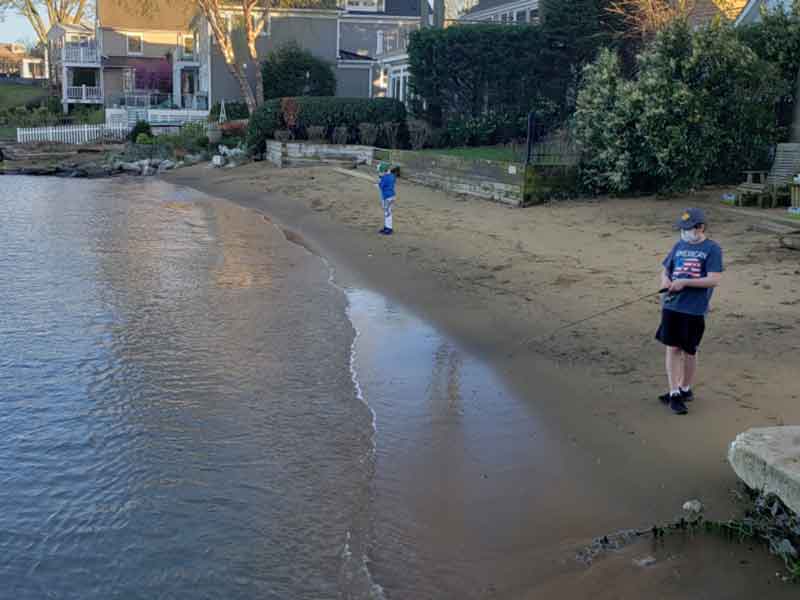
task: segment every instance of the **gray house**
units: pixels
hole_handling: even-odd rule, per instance
[[[421,8],[430,19],[430,10],[426,0],[344,0],[338,9],[271,9],[265,15],[259,14],[254,18],[265,18],[266,22],[257,45],[259,56],[264,58],[271,51],[291,40],[334,66],[337,83],[337,95],[347,97],[368,97],[391,96],[393,92],[386,59],[390,54],[405,50],[410,33],[422,25],[420,17]],[[199,46],[211,48],[208,60],[210,72],[210,102],[241,100],[240,87],[225,65],[223,56],[206,26],[201,23]],[[244,64],[245,71],[253,84],[255,79],[256,64]],[[395,85],[396,98],[402,97],[399,87]]]

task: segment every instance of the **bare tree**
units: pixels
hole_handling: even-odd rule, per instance
[[[677,19],[688,17],[694,8],[696,0],[610,0],[607,11],[619,18],[627,35],[645,39],[664,29]]]
[[[47,33],[54,24],[79,24],[89,15],[90,7],[87,0],[0,0],[0,15],[10,13],[24,16],[29,22],[34,30],[40,44],[47,44]]]

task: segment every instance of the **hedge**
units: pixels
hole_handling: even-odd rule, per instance
[[[509,114],[508,120],[514,120],[530,111],[546,106],[544,113],[553,114],[552,105],[563,103],[560,89],[552,90],[547,87],[554,77],[546,36],[538,26],[465,25],[441,29],[425,28],[412,33],[408,52],[411,74],[410,85],[415,95],[426,102],[426,107],[417,106],[415,112],[424,113],[435,127],[445,126],[452,120],[475,120],[486,114],[487,108],[497,115]]]
[[[371,99],[330,97],[297,97],[293,99],[299,109],[295,134],[302,137],[307,127],[318,126],[325,127],[329,134],[334,128],[343,126],[347,127],[353,140],[357,137],[359,125],[363,123],[372,123],[378,125],[387,122],[400,123],[404,130],[406,117],[405,105],[396,99],[382,98]],[[248,135],[248,146],[252,152],[259,153],[264,151],[266,140],[272,138],[276,130],[285,128],[281,105],[282,99],[267,100],[251,117]],[[405,137],[405,132],[401,130],[401,138]]]
[[[225,105],[227,120],[236,120],[249,118],[249,110],[245,102],[238,101],[226,102]],[[218,121],[221,106],[220,102],[215,102],[210,110],[209,119],[212,121]]]

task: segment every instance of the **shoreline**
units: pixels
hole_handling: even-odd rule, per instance
[[[649,331],[631,339],[626,330],[644,314],[652,314],[657,305],[636,306],[636,319],[618,314],[541,348],[529,349],[524,340],[538,339],[556,325],[613,304],[614,293],[563,294],[541,287],[528,292],[493,278],[467,278],[470,239],[463,248],[435,240],[439,247],[422,247],[420,229],[431,229],[421,216],[397,211],[401,219],[415,217],[418,227],[402,220],[398,235],[383,240],[361,222],[375,206],[361,202],[340,210],[318,210],[319,195],[310,198],[304,187],[321,186],[323,193],[339,192],[347,200],[353,186],[369,187],[369,183],[351,181],[313,169],[292,172],[290,177],[257,163],[231,171],[220,172],[196,167],[173,172],[163,179],[227,199],[265,214],[285,231],[292,232],[335,266],[338,285],[359,285],[396,299],[426,321],[433,323],[491,365],[520,397],[533,404],[546,427],[568,453],[568,476],[595,480],[593,498],[583,500],[596,507],[584,522],[565,534],[565,539],[582,540],[629,527],[644,527],[674,517],[684,500],[698,496],[717,517],[730,516],[733,506],[728,493],[737,481],[724,459],[730,432],[763,422],[739,407],[733,417],[719,419],[714,413],[726,399],[715,390],[685,419],[663,413],[654,398],[662,383],[649,384],[647,376],[660,370]],[[546,216],[551,224],[565,213],[617,211],[621,201],[575,203],[514,211],[475,200],[464,201],[402,183],[401,198],[419,195],[438,203],[426,207],[429,212],[487,213],[503,221],[512,213],[525,219]],[[620,337],[629,339],[633,354],[647,354],[649,372],[626,371],[625,358],[593,341],[617,327],[621,328]],[[667,213],[681,203],[649,200],[657,209],[636,207],[638,211]],[[582,265],[570,265],[562,255],[566,267],[556,277],[566,279]],[[489,223],[482,233],[500,241],[504,234]],[[786,404],[780,408],[787,420],[800,417],[796,409]],[[645,283],[655,280],[654,258],[642,248],[652,275]],[[705,377],[725,370],[726,364],[711,365]],[[533,244],[521,250],[541,257],[541,248]],[[550,257],[544,256],[542,271],[549,275]],[[595,332],[595,339],[584,342],[586,330]],[[271,184],[280,177],[287,178],[282,187]],[[561,284],[569,288],[579,282],[568,281]],[[660,234],[662,246],[671,238]],[[571,519],[582,510],[575,506]],[[342,182],[334,189],[330,182]]]

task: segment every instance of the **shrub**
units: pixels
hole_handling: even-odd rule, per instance
[[[149,145],[153,144],[153,138],[149,134],[145,133],[141,133],[135,138],[135,143],[141,145]]]
[[[424,120],[409,120],[407,124],[411,146],[415,150],[421,150],[429,140],[431,130],[430,126]]]
[[[129,139],[132,141],[136,141],[140,134],[147,134],[148,136],[152,136],[152,130],[150,124],[147,122],[141,120],[136,122],[129,135]]]
[[[379,128],[377,124],[371,123],[360,123],[358,127],[360,143],[367,146],[375,146],[379,133]]]
[[[398,147],[398,140],[400,127],[400,123],[394,122],[385,122],[380,126],[388,147],[394,149]]]
[[[219,127],[223,135],[245,139],[247,133],[248,125],[247,121],[229,121],[224,123]]]
[[[332,139],[334,144],[343,145],[348,143],[349,137],[349,129],[345,126],[340,126],[333,129]]]
[[[693,32],[686,22],[678,22],[658,35],[652,45],[640,56],[638,74],[634,81],[623,81],[616,56],[606,51],[585,73],[583,86],[578,95],[575,128],[577,139],[583,150],[582,169],[584,184],[595,191],[660,190],[681,190],[705,183],[735,181],[743,169],[765,164],[769,149],[781,138],[774,108],[790,87],[775,67],[759,59],[752,50],[743,44],[732,27],[721,23]]]
[[[309,126],[306,130],[307,136],[309,140],[316,142],[324,142],[326,139],[326,128],[321,126]]]
[[[261,66],[264,83],[264,99],[300,96],[334,96],[336,88],[336,80],[333,68],[330,64],[316,57],[306,50],[301,48],[294,42],[290,42],[271,52]]]
[[[377,125],[387,122],[404,123],[406,115],[404,103],[394,99],[380,98],[372,99],[329,97],[296,97],[298,110],[297,129],[302,132],[313,126],[324,127],[327,131],[339,126],[346,126],[350,132],[358,130],[360,123],[371,123]],[[274,135],[275,130],[285,126],[281,109],[281,100],[267,100],[251,117],[248,130],[247,141],[248,148],[251,152],[264,153],[266,140]]]
[[[294,131],[296,128],[300,109],[296,98],[287,97],[281,99],[281,106],[283,121],[286,126],[290,131]]]
[[[227,120],[240,120],[249,118],[249,110],[246,103],[238,101],[230,102],[226,101],[225,106]],[[209,113],[209,121],[218,121],[221,108],[221,103],[216,101],[213,105]]]
[[[274,132],[281,126],[280,104],[280,100],[268,100],[254,112],[249,121],[246,139],[246,144],[249,152],[257,154],[262,154],[265,150],[266,141],[274,136]]]

